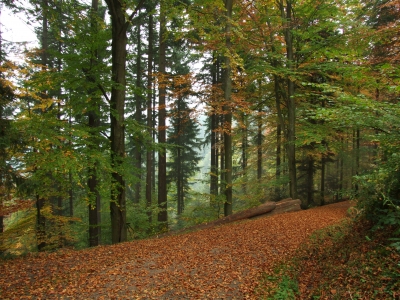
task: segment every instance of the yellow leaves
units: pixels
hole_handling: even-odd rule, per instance
[[[27,209],[33,206],[34,202],[30,200],[15,200],[4,203],[0,203],[0,216],[6,216],[14,212],[22,210]]]

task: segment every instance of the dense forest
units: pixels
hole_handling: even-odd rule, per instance
[[[391,226],[393,246],[400,248],[400,173],[399,38],[400,0],[246,0],[242,1],[180,0],[108,0],[103,1],[55,0],[1,1],[1,6],[27,17],[37,33],[37,47],[11,43],[0,37],[0,252],[4,256],[69,247],[81,248],[144,238],[170,230],[210,221],[265,202],[289,198],[300,199],[303,209],[349,199],[357,199],[358,211],[377,226]]]

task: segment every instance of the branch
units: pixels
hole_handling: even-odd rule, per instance
[[[100,90],[108,103],[110,103],[110,100],[105,90],[101,84],[99,82],[97,85]]]
[[[133,19],[134,17],[143,6],[145,2],[145,0],[140,0],[139,4],[137,6],[130,16],[129,17],[123,28],[123,30],[127,30],[127,28]]]
[[[85,75],[87,80],[90,82],[95,83],[95,80],[89,73],[90,70],[86,68],[82,68],[82,72],[83,71]],[[110,103],[110,100],[105,90],[101,84],[99,83],[97,83],[97,86],[102,93],[108,103]]]

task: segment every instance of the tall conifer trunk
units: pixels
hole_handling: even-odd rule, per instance
[[[37,243],[38,251],[42,251],[46,245],[45,239],[46,233],[45,227],[46,225],[46,219],[42,212],[45,205],[45,199],[38,195],[36,197],[37,220],[36,229]],[[48,19],[47,14],[48,4],[47,0],[43,0],[42,5],[43,9],[42,10],[43,14],[42,19],[42,37],[41,35],[42,51],[41,57],[42,63],[42,70],[46,72],[48,61]],[[47,97],[46,91],[43,91],[42,97]],[[38,151],[35,148],[34,151]]]
[[[312,156],[313,155],[308,155],[307,160],[306,158],[307,169],[307,173],[306,171],[307,177],[306,185],[307,187],[307,206],[314,205],[314,197],[313,193],[314,179],[314,160]]]
[[[8,145],[0,145],[0,157],[5,165],[0,165],[0,185],[5,187],[6,183],[6,146]],[[3,124],[6,122],[6,118],[4,116],[4,112],[3,101],[0,104],[0,139],[4,138],[6,134],[6,126]],[[3,64],[3,55],[1,29],[0,32],[0,66],[4,65]],[[4,230],[4,218],[2,214],[0,217],[0,234],[2,234]],[[0,204],[2,207],[5,197],[6,196],[2,194],[0,198]],[[0,68],[0,80],[3,81],[4,77],[2,70]],[[2,241],[0,241],[0,249],[2,248]],[[1,249],[0,251],[0,256],[3,252]],[[4,82],[0,82],[1,86]],[[0,19],[1,17],[1,10],[0,12]],[[3,85],[1,88],[3,89]]]
[[[288,163],[290,186],[290,195],[293,199],[297,198],[296,152],[295,147],[295,133],[296,111],[294,96],[295,88],[293,80],[288,75],[287,80],[287,90],[286,101],[288,113],[287,140],[286,148]],[[294,51],[292,29],[292,20],[293,16],[292,7],[292,0],[286,0],[286,14],[282,0],[280,3],[280,7],[283,21],[285,19],[285,37],[287,57],[287,67],[290,71],[294,71]],[[306,203],[302,203],[303,208]]]
[[[89,192],[91,200],[88,207],[89,213],[89,246],[96,246],[100,244],[100,195],[98,191],[97,166],[97,163],[95,163],[89,167],[88,174],[89,177],[88,182]],[[97,134],[97,130],[100,125],[99,112],[98,113],[100,99],[95,94],[95,90],[92,90],[90,94],[92,94],[89,112],[88,113],[88,123],[91,137],[89,147],[94,149],[94,145],[97,145],[96,138]],[[98,0],[92,0],[91,15],[91,19],[92,33],[96,33],[98,29],[97,19],[98,15]],[[97,64],[98,56],[98,52],[96,48],[92,53],[91,64],[91,69]],[[95,79],[88,73],[88,80],[94,83]]]
[[[224,215],[227,216],[232,214],[232,153],[232,138],[231,134],[232,118],[232,114],[230,102],[231,102],[232,85],[231,72],[231,64],[230,55],[225,55],[225,66],[224,91],[224,101],[225,99],[224,108],[224,145],[225,167],[225,182],[226,180],[225,195],[226,197],[224,205]],[[226,23],[225,32],[226,36],[225,45],[228,52],[230,51],[232,46],[230,37],[231,31],[232,8],[233,4],[233,0],[225,0],[226,18]]]
[[[158,153],[158,205],[160,210],[158,214],[158,220],[162,225],[162,230],[166,230],[168,225],[167,223],[168,219],[167,208],[167,191],[166,168],[166,149],[163,147]],[[163,0],[161,1],[160,8],[160,23],[159,48],[159,72],[164,77],[166,73],[166,19],[165,13],[166,7]],[[159,114],[158,118],[159,122],[159,133],[158,142],[165,145],[166,139],[166,91],[165,82],[161,82],[159,85]]]
[[[258,113],[259,114],[257,118],[257,164],[257,178],[259,183],[261,183],[262,173],[262,144],[263,140],[262,129],[262,118],[261,116],[262,112],[261,108],[259,108]]]
[[[135,185],[135,191],[134,202],[139,204],[141,197],[141,190],[142,168],[142,146],[140,142],[136,142],[134,146],[134,150],[135,166],[137,174],[137,182]],[[137,24],[137,41],[138,45],[136,65],[137,65],[136,70],[136,87],[142,87],[142,78],[141,57],[142,53],[141,48],[141,25],[140,27],[141,20],[139,16]],[[135,119],[138,124],[142,123],[142,94],[136,94],[135,113]]]
[[[276,127],[276,166],[275,175],[276,179],[275,196],[276,200],[279,200],[281,195],[280,183],[281,169],[281,155],[282,135],[282,127],[278,120]]]
[[[219,72],[218,60],[215,56],[215,51],[213,54],[213,63],[211,72],[212,78],[212,93],[211,97],[212,105],[212,110],[210,118],[210,129],[211,133],[210,137],[211,139],[210,158],[211,162],[210,171],[210,190],[211,200],[215,199],[218,194],[218,148],[217,139],[218,139],[216,130],[218,125],[217,118],[218,120],[217,113],[217,103],[216,105],[217,96],[215,95],[215,91],[218,81],[218,77],[217,73]],[[211,205],[215,202],[211,201]]]
[[[242,176],[244,180],[242,185],[243,193],[246,194],[247,192],[247,180],[246,176],[247,170],[247,163],[248,165],[247,158],[248,138],[248,118],[246,114],[247,113],[242,113],[243,128],[242,129]]]
[[[150,12],[148,27],[149,25],[148,41],[149,39],[148,52],[147,89],[147,126],[149,131],[149,135],[152,136],[152,126],[153,128],[152,120],[152,85],[153,79],[152,75],[153,63],[153,17],[150,11]],[[152,213],[151,209],[152,201],[152,155],[152,151],[148,148],[146,155],[146,199],[148,210],[148,217],[150,224],[152,221]]]
[[[325,184],[326,166],[326,159],[324,155],[322,155],[321,162],[321,169],[320,186],[320,196],[321,200],[320,201],[320,206],[325,205]]]
[[[355,175],[357,176],[359,175],[360,163],[360,130],[358,127],[356,130],[356,138],[355,142],[356,150],[356,168]],[[358,195],[359,190],[359,186],[357,182],[355,185],[355,194]]]
[[[181,117],[183,112],[182,113],[181,102],[182,100],[180,96],[177,97],[179,97],[177,101],[177,109],[178,119],[176,133],[177,131],[177,145],[178,145],[176,161],[177,160],[177,195],[177,215],[181,215],[183,211],[183,196],[182,163],[182,153],[183,149],[181,147],[182,143],[183,125],[182,123],[183,121]]]

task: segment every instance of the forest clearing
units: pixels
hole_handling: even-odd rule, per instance
[[[0,298],[5,299],[227,299],[258,299],[254,292],[259,283],[262,273],[284,258],[292,255],[299,245],[314,231],[337,223],[346,218],[346,213],[351,204],[347,201],[309,210],[282,214],[167,237],[142,240],[78,251],[62,249],[52,253],[39,253],[0,262]]]

